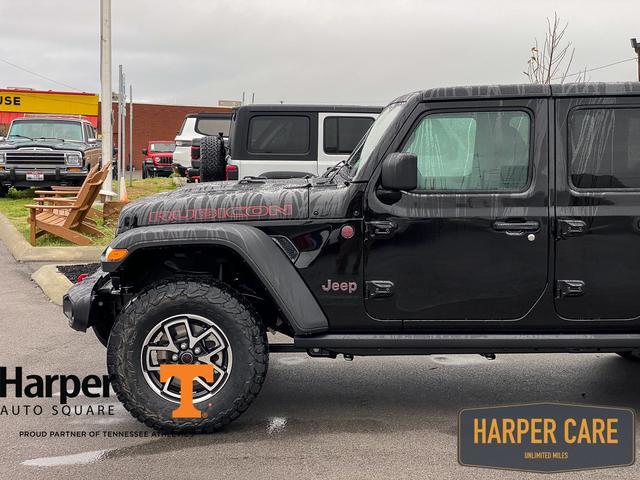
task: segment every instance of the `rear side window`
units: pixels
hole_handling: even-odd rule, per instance
[[[221,131],[223,135],[228,137],[231,123],[231,119],[203,118],[196,118],[195,131],[200,134],[210,136],[218,135]]]
[[[344,117],[326,117],[324,121],[324,152],[328,154],[350,154],[373,123],[374,119],[369,117]]]
[[[640,109],[632,108],[595,108],[575,110],[571,113],[569,120],[569,171],[571,183],[578,189],[613,189],[640,188]]]
[[[310,143],[310,121],[308,117],[304,116],[284,116],[265,115],[261,116],[254,116],[250,119],[249,126],[249,135],[247,148],[249,152],[254,153],[277,154],[304,154],[309,151]]]
[[[527,113],[518,111],[479,112],[430,114],[424,117],[412,133],[403,150],[418,155],[418,189],[425,191],[521,191],[527,188],[529,178],[530,136],[530,118]]]

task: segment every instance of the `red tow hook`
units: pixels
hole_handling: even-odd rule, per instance
[[[79,274],[77,278],[77,284],[81,283],[89,274],[83,273],[84,274]]]

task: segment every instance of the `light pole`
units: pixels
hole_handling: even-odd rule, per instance
[[[638,79],[640,82],[640,43],[637,42],[636,38],[633,38],[629,41],[631,41],[631,45],[632,47],[635,51],[637,56],[638,68]]]
[[[112,159],[113,154],[112,115],[112,98],[111,75],[111,0],[101,0],[100,4],[101,8],[101,64],[100,68],[101,82],[101,124],[102,140],[102,162],[106,162]],[[103,190],[112,193],[112,168],[110,168],[103,185]]]

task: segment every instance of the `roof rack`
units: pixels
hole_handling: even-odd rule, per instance
[[[38,118],[55,119],[78,120],[91,121],[87,117],[79,114],[55,114],[33,113],[26,113],[21,117],[17,117],[17,119],[24,118]]]

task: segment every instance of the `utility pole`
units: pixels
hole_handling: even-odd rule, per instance
[[[112,116],[112,97],[111,74],[111,0],[101,0],[100,4],[101,8],[101,28],[100,32],[101,48],[101,64],[100,68],[101,82],[101,129],[102,137],[101,141],[102,149],[102,153],[101,157],[103,163],[112,159],[113,153]],[[112,193],[112,168],[110,168],[103,185],[103,190]]]
[[[129,186],[132,186],[133,176],[133,162],[132,158],[133,144],[133,111],[132,88],[131,83],[129,91],[130,92],[129,99]]]
[[[635,51],[637,56],[638,70],[638,81],[640,81],[640,43],[637,42],[636,38],[633,38],[629,41],[631,41],[631,45],[632,47]]]
[[[122,85],[123,76],[122,71],[122,64],[120,63],[118,71],[118,113],[117,142],[118,150],[117,154],[118,176],[118,194],[121,195],[122,188],[121,181],[123,173],[123,153],[122,146],[123,126],[122,103],[123,102],[122,93],[123,88]]]
[[[125,176],[125,156],[126,134],[126,98],[125,77],[121,63],[119,66],[119,81],[118,104],[118,188],[119,200],[125,201],[127,197],[126,193]]]

